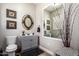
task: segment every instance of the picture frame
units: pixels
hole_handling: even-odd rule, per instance
[[[50,26],[47,26],[47,30],[50,30]]]
[[[50,24],[50,20],[47,20],[47,24]]]
[[[7,20],[6,27],[8,29],[16,29],[17,28],[16,23],[16,21]]]
[[[34,23],[33,20],[30,15],[24,15],[22,19],[22,24],[24,28],[24,29],[29,30],[33,27]]]
[[[6,9],[6,17],[11,18],[15,18],[16,20],[16,15],[17,15],[16,11],[8,9]]]

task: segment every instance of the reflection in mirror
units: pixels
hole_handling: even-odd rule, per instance
[[[62,32],[62,28],[64,27],[62,27],[63,25],[63,21],[64,17],[63,18],[64,14],[64,13],[62,5],[53,6],[51,5],[49,6],[48,7],[44,9],[44,20],[43,24],[44,32],[44,36],[57,38],[61,38]]]

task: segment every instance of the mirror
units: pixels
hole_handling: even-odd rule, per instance
[[[33,21],[30,15],[24,15],[22,19],[22,23],[23,27],[27,30],[30,30],[33,26]]]
[[[63,24],[64,16],[64,11],[62,5],[56,5],[58,6],[50,5],[46,7],[43,11],[43,15],[44,19],[43,18],[44,21],[43,22],[44,36],[49,37],[57,38],[61,38],[62,32],[63,26],[62,28]]]

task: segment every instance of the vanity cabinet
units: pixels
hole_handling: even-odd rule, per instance
[[[21,47],[21,51],[23,51],[33,48],[38,47],[38,43],[39,39],[38,41],[38,36],[22,36],[18,37],[17,41],[16,41],[18,46]]]

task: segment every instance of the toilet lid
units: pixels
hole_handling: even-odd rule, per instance
[[[17,49],[17,45],[13,44],[9,45],[8,45],[6,49],[9,50],[10,50],[13,49],[11,50]]]

